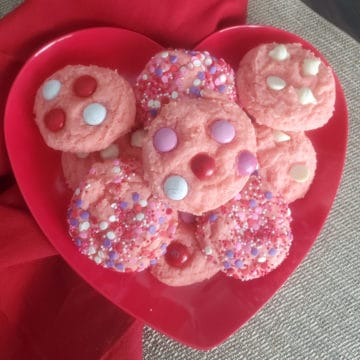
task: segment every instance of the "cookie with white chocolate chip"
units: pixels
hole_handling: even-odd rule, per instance
[[[290,203],[305,196],[314,178],[317,165],[316,152],[309,138],[302,132],[285,132],[273,129],[263,126],[256,125],[255,127],[257,142],[257,156],[259,164],[259,173],[267,187],[272,191],[281,195]]]
[[[331,117],[334,110],[335,98],[335,82],[332,70],[309,50],[303,48],[301,44],[295,43],[289,44],[267,43],[250,50],[241,60],[236,75],[236,84],[239,102],[254,119],[259,124],[280,130],[289,131],[304,131],[318,128],[326,124]]]

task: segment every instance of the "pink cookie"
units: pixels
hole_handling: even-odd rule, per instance
[[[289,203],[305,196],[314,178],[317,164],[315,150],[309,138],[302,132],[297,133],[293,132],[287,132],[287,133],[262,126],[255,126],[258,147],[257,156],[259,164],[259,173],[267,187],[272,191],[283,196]]]
[[[186,96],[187,97],[222,98],[232,101],[236,101],[236,96],[234,78],[234,72],[230,66],[222,59],[218,59],[212,56],[207,52],[191,51],[179,49],[171,50],[169,49],[156,54],[147,64],[145,68],[138,77],[135,88],[135,92],[139,107],[138,111],[140,119],[147,126],[156,116],[163,105]]]
[[[152,274],[165,284],[172,286],[184,286],[203,281],[210,278],[220,270],[219,264],[209,262],[205,255],[201,252],[200,247],[195,237],[195,223],[186,223],[182,221],[180,216],[179,226],[177,228],[174,238],[167,248],[165,256],[159,259],[157,264],[151,268]]]
[[[238,195],[228,203],[216,210],[209,213],[198,219],[197,237],[202,245],[204,253],[208,255],[210,261],[217,260],[222,266],[222,271],[228,275],[241,280],[251,280],[265,275],[280,265],[287,256],[292,242],[292,235],[290,226],[291,218],[291,212],[283,198],[265,190],[259,177],[251,176],[248,183]]]
[[[104,267],[123,272],[142,271],[164,254],[168,243],[171,241],[177,225],[177,215],[165,204],[155,199],[141,177],[139,163],[135,161],[110,160],[103,163],[98,163],[93,166],[81,186],[75,190],[68,212],[69,234],[81,253],[87,256],[96,263]]]
[[[149,183],[154,194],[166,200],[174,209],[198,215],[222,205],[236,195],[246,182],[249,176],[258,167],[255,155],[256,149],[256,142],[254,129],[249,118],[235,103],[204,99],[184,99],[178,102],[172,102],[162,108],[161,112],[152,122],[144,139],[143,156],[144,176]]]
[[[241,61],[236,76],[236,85],[240,103],[257,123],[276,129],[287,131],[303,131],[318,128],[326,124],[333,114],[335,99],[335,83],[332,70],[310,51],[302,48],[301,44],[283,44],[272,43],[261,45],[249,51]]]
[[[83,179],[88,173],[92,165],[98,162],[103,162],[107,160],[119,158],[123,159],[130,158],[141,159],[142,155],[142,140],[144,131],[140,129],[125,135],[106,148],[98,152],[86,153],[77,153],[63,152],[61,158],[63,172],[66,183],[73,190],[75,190]]]
[[[68,152],[91,152],[104,149],[125,133],[129,132],[134,123],[136,110],[134,93],[129,83],[114,70],[103,68],[97,66],[69,65],[50,76],[42,85],[37,92],[34,106],[35,120],[47,145],[55,149]]]

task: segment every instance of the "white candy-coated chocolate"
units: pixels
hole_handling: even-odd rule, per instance
[[[168,177],[167,177],[163,185],[163,189],[165,194],[169,199],[174,200],[181,200],[185,198],[187,196],[188,192],[188,185],[186,181],[183,177],[177,175],[173,175]]]
[[[116,144],[112,144],[105,149],[100,151],[100,156],[105,160],[110,159],[114,159],[118,157],[120,153],[119,148],[120,147]]]
[[[294,164],[290,169],[290,174],[291,178],[297,182],[301,183],[307,181],[310,175],[309,168],[304,164]]]
[[[286,82],[282,79],[280,77],[274,76],[270,76],[266,78],[267,85],[268,87],[273,90],[281,90],[285,88],[286,84]]]
[[[304,87],[296,90],[298,95],[299,102],[303,105],[313,104],[317,104],[317,101],[312,92],[310,88],[306,87]]]
[[[292,138],[289,135],[282,131],[278,130],[273,130],[273,135],[274,141],[278,143],[283,142],[289,141]]]
[[[143,140],[145,133],[146,132],[142,129],[140,129],[135,131],[131,134],[131,138],[130,142],[131,146],[136,147],[137,147],[141,148],[143,144]]]
[[[99,125],[105,120],[107,113],[106,107],[101,104],[97,103],[92,103],[88,105],[84,108],[83,114],[83,118],[86,124],[93,126]]]
[[[61,88],[61,84],[59,80],[54,79],[46,82],[43,86],[42,90],[42,94],[45,100],[51,100],[55,98],[59,93]]]
[[[289,51],[288,53],[286,46],[283,44],[281,44],[277,46],[269,52],[269,56],[275,60],[280,61],[282,61],[288,59],[290,56]]]
[[[306,76],[313,76],[317,75],[319,71],[319,67],[321,63],[321,60],[317,58],[313,59],[304,59],[303,66],[302,65],[303,74]]]

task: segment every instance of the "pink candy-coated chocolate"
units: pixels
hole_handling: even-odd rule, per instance
[[[254,154],[246,150],[239,153],[237,161],[238,174],[241,176],[250,175],[257,169],[257,164],[258,166],[257,160]]]
[[[173,129],[164,127],[165,128],[161,128],[154,134],[153,139],[154,146],[157,151],[162,152],[167,152],[172,150],[176,147],[177,143],[177,137],[176,133]]]
[[[225,144],[230,142],[234,139],[235,135],[235,130],[232,124],[225,120],[215,120],[211,125],[211,134],[214,139],[221,144]]]

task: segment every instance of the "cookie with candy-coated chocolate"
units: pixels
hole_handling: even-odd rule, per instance
[[[165,256],[160,258],[155,266],[150,267],[151,273],[162,282],[171,286],[183,286],[193,284],[210,278],[220,271],[220,266],[215,262],[210,262],[202,251],[195,237],[195,216],[189,223],[190,214],[181,214],[174,238],[170,243],[167,248]]]
[[[95,163],[89,173],[79,187],[75,191],[69,207],[68,214],[69,234],[80,252],[101,266],[120,272],[142,271],[164,254],[167,246],[175,232],[177,224],[177,214],[164,203],[154,198],[145,183],[141,175],[140,164],[133,160],[109,160],[103,163]]]
[[[289,131],[303,131],[318,128],[326,124],[333,114],[335,101],[335,81],[331,68],[327,66],[309,50],[303,48],[301,44],[296,43],[288,44],[269,43],[260,45],[250,50],[241,60],[236,75],[236,85],[238,93],[239,102],[254,119],[259,124],[280,130]]]
[[[138,77],[135,87],[135,93],[138,105],[138,116],[140,121],[145,123],[145,127],[154,119],[159,112],[162,106],[174,100],[178,100],[184,97],[222,98],[231,101],[236,101],[236,96],[234,78],[234,70],[222,59],[218,59],[206,52],[178,49],[168,49],[157,54],[152,57]]]
[[[69,65],[56,72],[46,79],[37,92],[34,107],[35,121],[47,145],[57,150],[68,152],[88,152],[98,151],[106,148],[118,138],[130,131],[135,121],[135,114],[136,110],[134,93],[129,83],[114,70],[95,66]]]
[[[259,173],[267,187],[272,191],[281,195],[290,203],[305,196],[312,182],[315,175],[317,163],[315,150],[309,138],[302,132],[285,132],[273,129],[263,126],[255,126],[257,141],[257,157],[259,164]]]
[[[286,202],[282,197],[272,193],[265,189],[260,178],[256,176],[251,176],[248,182],[241,192],[233,199],[218,209],[204,215],[198,219],[196,234],[204,252],[211,262],[216,261],[221,265],[223,272],[227,275],[244,281],[262,277],[280,265],[287,256],[292,242],[292,234],[290,224],[292,219],[290,210]]]
[[[126,134],[103,150],[97,152],[87,153],[77,153],[63,152],[61,156],[62,169],[66,184],[73,190],[75,190],[83,179],[88,173],[92,165],[98,162],[103,162],[110,159],[115,159],[119,158],[123,159],[130,158],[141,159],[142,155],[142,141],[144,130],[140,129],[130,133]]]
[[[251,173],[257,168],[255,133],[251,121],[236,103],[205,99],[182,99],[182,101],[172,102],[163,107],[159,115],[152,121],[144,138],[143,149],[143,157],[144,175],[152,190],[153,194],[169,202],[170,206],[174,209],[198,215],[222,205],[234,197],[245,184]]]

